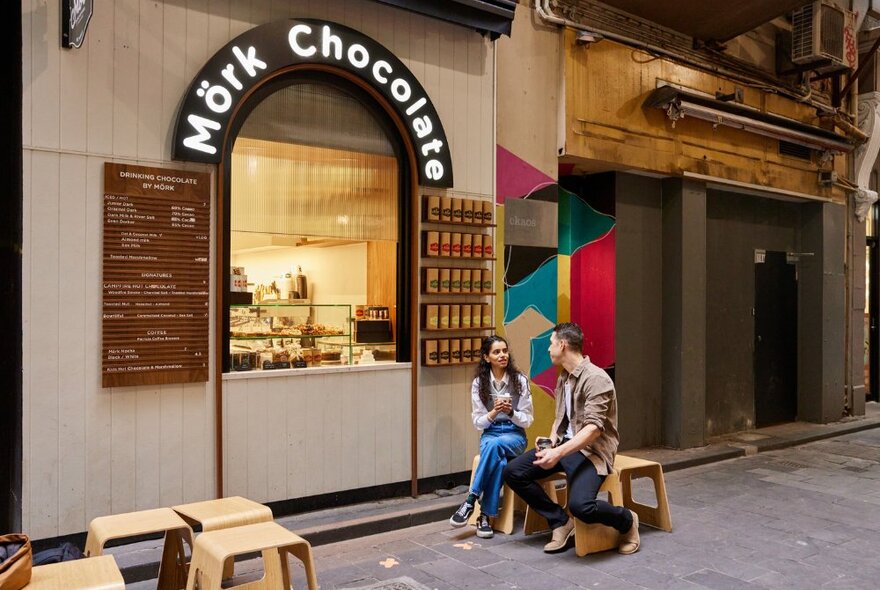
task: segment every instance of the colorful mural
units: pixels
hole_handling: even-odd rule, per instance
[[[496,283],[504,286],[502,310],[498,310],[506,337],[521,369],[527,373],[532,383],[536,409],[535,434],[547,432],[553,417],[553,393],[557,372],[550,362],[547,349],[553,326],[562,321],[573,321],[581,325],[585,333],[585,351],[597,365],[612,369],[615,361],[614,340],[615,292],[615,225],[613,200],[590,194],[589,185],[582,177],[564,178],[558,183],[501,146],[497,146],[497,243],[505,246],[499,250]],[[558,241],[556,248],[510,245],[504,239],[506,222],[505,203],[510,199],[527,199],[556,204],[558,219]]]

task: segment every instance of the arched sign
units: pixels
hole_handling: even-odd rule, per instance
[[[439,117],[425,90],[406,66],[385,47],[365,35],[336,23],[309,19],[291,19],[262,25],[243,33],[219,50],[201,70],[188,89],[176,122],[173,146],[173,159],[219,164],[225,135],[236,105],[249,91],[277,71],[294,65],[317,64],[334,66],[362,79],[384,97],[404,123],[415,149],[421,186],[452,187],[453,174],[448,142]]]

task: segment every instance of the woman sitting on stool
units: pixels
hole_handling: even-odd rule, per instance
[[[488,519],[498,516],[499,499],[502,483],[502,473],[508,461],[524,452],[527,443],[524,429],[529,427],[533,422],[532,402],[527,378],[517,368],[509,352],[507,340],[497,335],[488,337],[483,341],[480,352],[480,359],[471,388],[472,416],[474,426],[482,432],[480,443],[480,458],[467,498],[450,519],[450,523],[454,528],[466,525],[474,510],[476,501],[480,499],[481,511],[477,518],[476,533],[479,538],[492,538],[494,533]]]

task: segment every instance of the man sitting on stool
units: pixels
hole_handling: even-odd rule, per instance
[[[639,549],[638,517],[634,512],[597,499],[598,492],[605,478],[612,469],[619,441],[617,426],[617,400],[613,382],[604,370],[591,363],[582,353],[583,331],[575,323],[560,323],[552,331],[548,352],[553,364],[563,368],[555,388],[556,411],[550,437],[551,448],[531,450],[509,462],[504,471],[504,480],[530,507],[547,520],[552,531],[552,540],[544,546],[544,552],[555,553],[568,549],[569,541],[574,534],[575,524],[562,507],[551,501],[537,480],[564,470],[568,485],[568,504],[573,516],[588,524],[600,524],[613,527],[622,534],[618,552],[629,555]]]

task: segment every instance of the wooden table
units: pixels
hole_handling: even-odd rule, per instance
[[[273,515],[271,509],[264,505],[242,497],[231,497],[173,506],[172,510],[179,514],[190,526],[201,525],[203,532],[223,529],[264,522],[273,521]]]
[[[171,508],[191,526],[201,525],[203,532],[214,531],[254,524],[273,521],[273,515],[271,509],[264,505],[239,496],[229,497],[174,506]],[[224,567],[224,579],[232,578],[234,571],[234,558],[229,558]]]

